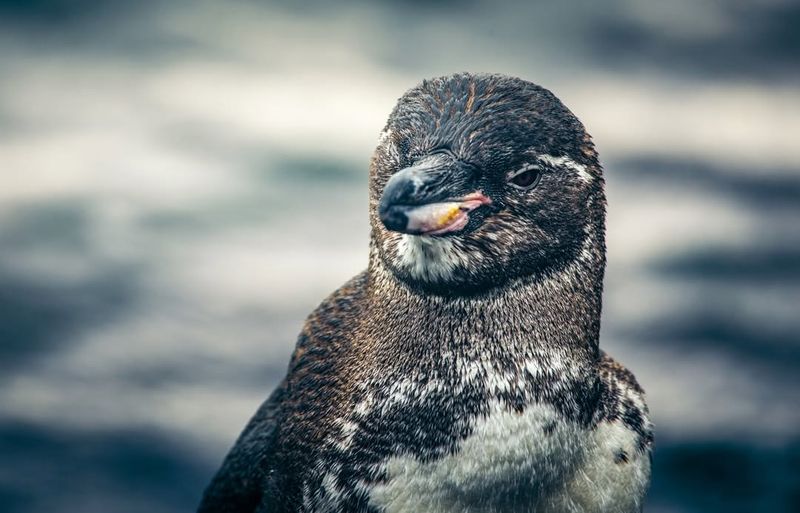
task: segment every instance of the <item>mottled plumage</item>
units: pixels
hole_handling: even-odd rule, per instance
[[[639,512],[649,480],[652,433],[642,391],[629,371],[598,349],[605,250],[605,202],[602,173],[592,142],[579,121],[549,91],[519,79],[494,75],[459,74],[423,82],[400,98],[382,134],[370,170],[370,217],[372,229],[369,268],[331,295],[310,315],[301,333],[285,379],[250,422],[207,489],[200,512],[224,512],[445,511],[518,512]]]

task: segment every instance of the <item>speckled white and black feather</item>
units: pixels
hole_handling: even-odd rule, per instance
[[[632,374],[598,349],[603,271],[605,203],[602,174],[592,142],[577,119],[548,91],[522,80],[494,75],[460,74],[424,82],[401,98],[381,137],[370,172],[370,215],[372,230],[369,268],[329,297],[309,318],[301,334],[286,378],[244,431],[205,494],[200,512],[476,511],[487,512],[639,512],[649,479],[652,432],[642,392]],[[478,187],[492,199],[492,206],[475,213],[465,231],[446,237],[416,236],[387,231],[377,217],[377,202],[390,175],[437,149],[447,151],[476,170],[467,187]],[[529,192],[510,190],[504,181],[508,171],[534,162],[541,170],[541,183]]]

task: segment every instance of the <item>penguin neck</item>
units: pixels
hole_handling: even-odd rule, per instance
[[[505,355],[509,358],[551,355],[594,362],[598,355],[604,254],[599,250],[585,252],[562,269],[543,275],[531,275],[487,291],[483,294],[466,296],[425,294],[408,286],[388,269],[377,251],[371,251],[368,285],[369,303],[367,316],[378,330],[370,338],[393,354],[413,353],[418,355],[421,351],[469,353],[483,357],[488,353]]]

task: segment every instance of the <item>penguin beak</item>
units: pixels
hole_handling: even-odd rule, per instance
[[[405,168],[394,174],[386,184],[378,206],[378,214],[383,224],[388,230],[415,235],[440,235],[458,232],[464,229],[469,221],[469,213],[482,206],[492,204],[491,199],[474,187],[474,170],[457,160],[450,154],[438,153],[427,156],[411,167]]]

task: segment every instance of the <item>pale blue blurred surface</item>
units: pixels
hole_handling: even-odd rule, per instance
[[[548,86],[581,118],[594,137],[606,168],[609,202],[609,254],[602,345],[634,370],[647,391],[658,431],[654,479],[647,512],[787,512],[800,510],[800,377],[800,161],[796,139],[800,132],[799,5],[790,1],[567,2],[398,2],[106,2],[37,0],[33,2],[0,2],[0,441],[0,510],[6,512],[192,512],[207,481],[244,423],[282,375],[303,318],[321,299],[367,263],[366,174],[370,155],[393,101],[422,78],[461,70],[506,72]]]

